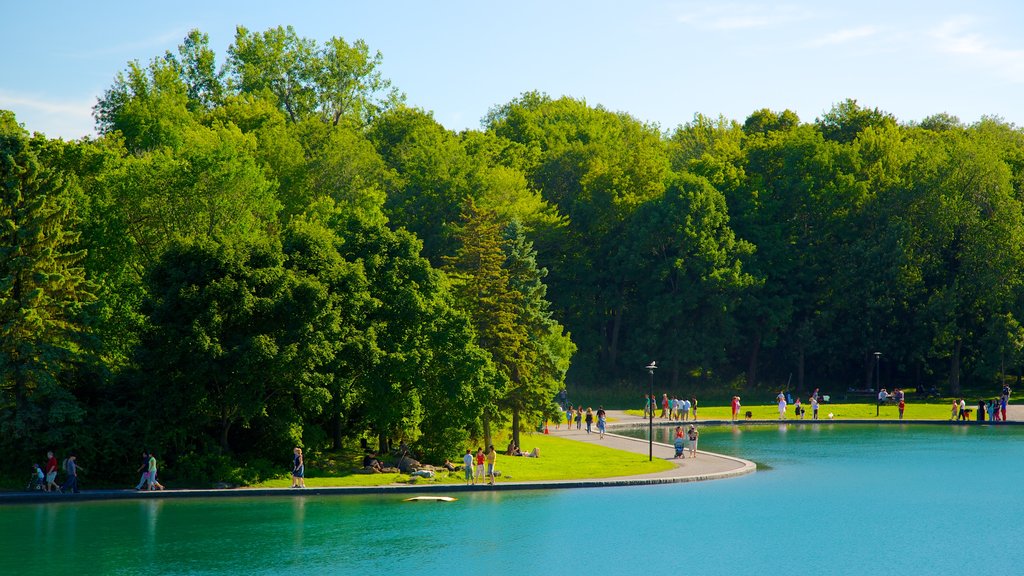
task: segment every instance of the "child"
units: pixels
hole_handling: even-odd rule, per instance
[[[33,463],[33,469],[32,476],[27,488],[30,490],[43,490],[45,485],[45,477],[42,468],[37,463]]]

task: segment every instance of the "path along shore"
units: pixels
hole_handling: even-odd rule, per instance
[[[745,475],[756,471],[756,464],[746,460],[699,450],[697,458],[674,459],[674,449],[671,445],[654,442],[652,456],[675,463],[672,469],[656,473],[608,478],[552,481],[500,481],[494,485],[434,484],[400,484],[364,487],[317,487],[302,489],[274,488],[199,489],[167,490],[154,492],[127,490],[83,490],[80,494],[68,495],[33,492],[18,492],[0,493],[0,504],[74,502],[100,500],[131,500],[210,497],[289,497],[315,495],[392,494],[399,496],[461,493],[500,490],[554,489],[645,485],[713,480]],[[573,428],[547,429],[551,435],[645,455],[649,449],[648,441],[614,434],[616,428],[647,426],[648,421],[644,418],[627,414],[623,411],[608,411],[610,433],[601,438],[599,434]],[[953,422],[941,420],[903,420],[879,419],[857,420],[802,420],[789,418],[786,423],[793,425],[833,424],[839,425],[864,423],[956,425],[986,425],[990,422]],[[1008,409],[1008,421],[997,425],[1024,425],[1024,406],[1010,405]],[[765,425],[780,424],[779,420],[740,421],[744,425]],[[728,421],[700,420],[700,426],[733,424]],[[659,426],[685,424],[681,422],[654,418]]]
[[[450,494],[499,490],[528,490],[647,485],[712,480],[744,475],[757,471],[754,462],[699,450],[696,458],[674,459],[674,446],[655,442],[653,446],[653,457],[671,461],[676,465],[671,469],[656,473],[608,478],[552,481],[499,481],[493,485],[437,484],[399,484],[363,487],[313,487],[302,489],[279,488],[195,489],[154,491],[116,490],[84,490],[74,495],[33,492],[0,493],[0,504],[31,503],[51,503],[108,500],[131,500],[210,497],[290,497],[316,495],[387,494],[405,496],[419,494],[428,495],[441,493]],[[649,448],[648,441],[607,433],[603,439],[596,433],[587,434],[585,430],[548,428],[550,434],[576,441],[592,443],[647,456]],[[646,420],[617,411],[609,411],[610,429],[644,425]]]

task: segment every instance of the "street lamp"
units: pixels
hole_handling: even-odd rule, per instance
[[[880,390],[880,373],[879,369],[880,359],[882,352],[874,352],[875,362],[875,377],[876,391]]]
[[[875,362],[875,391],[879,392],[879,396],[876,400],[876,418],[879,414],[880,406],[881,405],[880,382],[880,373],[879,369],[881,352],[874,352]]]
[[[651,361],[650,364],[645,367],[649,372],[650,376],[650,399],[649,422],[649,461],[653,461],[653,414],[655,406],[654,385],[654,372],[657,367],[655,361]]]

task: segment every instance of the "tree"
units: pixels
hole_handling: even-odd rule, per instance
[[[88,281],[81,263],[86,254],[78,245],[72,179],[40,164],[36,148],[10,112],[0,111],[0,430],[5,441],[44,442],[57,438],[70,425],[80,421],[84,411],[66,385],[68,372],[86,359],[80,343],[84,328],[85,307],[94,300],[95,285]]]
[[[169,247],[147,277],[149,293],[145,308],[151,328],[144,336],[139,358],[141,369],[159,384],[149,387],[148,393],[160,396],[160,402],[151,399],[150,406],[159,406],[170,437],[180,449],[187,449],[200,431],[211,431],[222,453],[232,451],[231,433],[237,425],[250,426],[263,417],[293,413],[295,403],[304,404],[306,395],[315,395],[314,404],[327,398],[315,379],[305,379],[317,364],[307,356],[303,339],[321,319],[325,295],[296,280],[284,269],[281,248],[267,241],[229,244],[202,239],[188,242],[177,241]],[[292,415],[281,424],[279,434],[292,442],[290,425],[298,420]]]
[[[519,307],[524,298],[511,284],[510,272],[505,266],[507,257],[502,246],[501,227],[492,211],[478,209],[472,199],[467,199],[460,227],[455,232],[460,244],[454,256],[449,258],[447,270],[453,281],[458,305],[467,313],[475,330],[477,344],[488,352],[498,372],[498,377],[488,389],[481,391],[485,407],[481,417],[486,444],[491,444],[491,422],[500,419],[498,410],[503,399],[508,398],[509,388],[520,384],[524,346],[528,337],[525,325],[520,323]]]
[[[513,441],[519,446],[523,418],[532,423],[534,417],[546,420],[551,403],[557,392],[565,387],[565,376],[576,348],[562,326],[554,319],[546,296],[547,288],[543,281],[548,271],[537,264],[535,252],[518,220],[512,220],[503,230],[503,247],[506,257],[503,267],[508,270],[510,287],[515,298],[516,323],[526,331],[526,337],[513,370],[509,388],[500,404],[511,410]]]

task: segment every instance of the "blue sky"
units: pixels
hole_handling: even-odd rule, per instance
[[[531,90],[576,97],[669,129],[691,120],[696,113],[742,120],[757,108],[791,109],[810,122],[846,97],[891,113],[904,122],[944,111],[970,123],[987,114],[1024,126],[1024,3],[1007,0],[904,2],[896,0],[758,2],[754,1],[533,1],[499,2],[469,1],[248,1],[104,2],[11,0],[0,15],[0,109],[13,109],[26,128],[53,137],[74,138],[92,133],[91,106],[131,59],[145,62],[177,46],[192,27],[206,32],[222,61],[238,24],[255,31],[291,24],[299,35],[323,41],[333,36],[363,40],[383,54],[383,72],[407,97],[408,104],[432,111],[438,121],[452,129],[477,128],[488,110]]]

